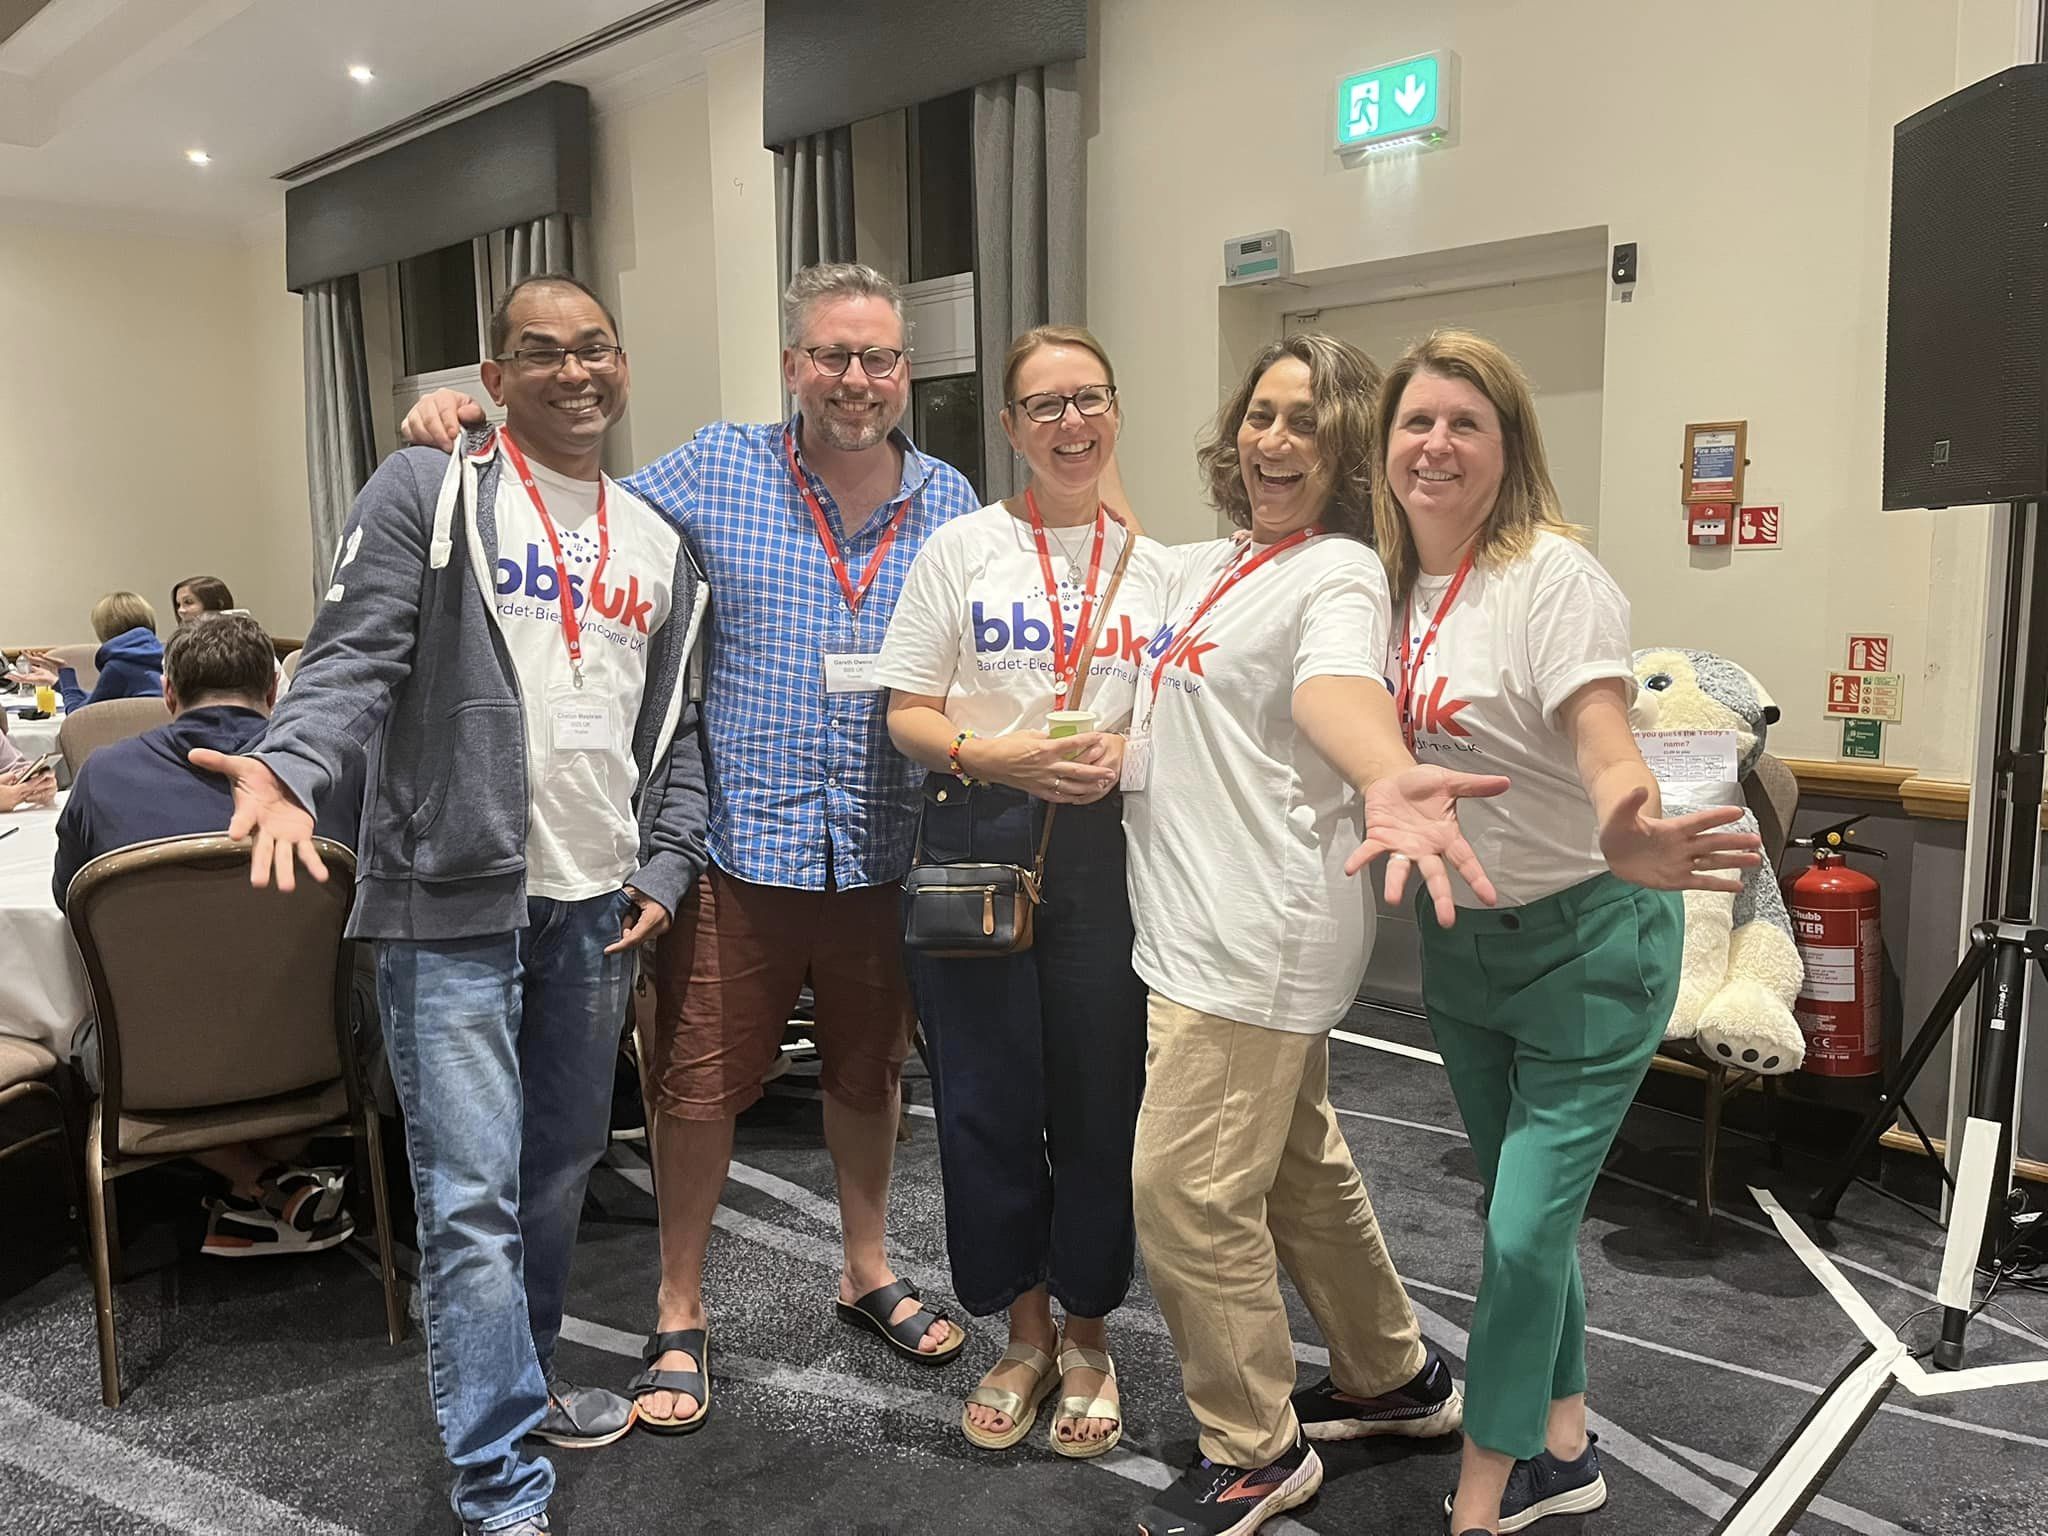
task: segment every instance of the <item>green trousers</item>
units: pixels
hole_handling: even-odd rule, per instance
[[[1467,1355],[1465,1432],[1481,1447],[1523,1459],[1543,1451],[1549,1401],[1585,1391],[1585,1306],[1576,1235],[1595,1179],[1662,1036],[1678,991],[1683,924],[1681,898],[1602,875],[1525,907],[1500,910],[1460,909],[1453,929],[1439,928],[1428,901],[1419,902],[1425,1007],[1488,1192],[1484,1265]]]

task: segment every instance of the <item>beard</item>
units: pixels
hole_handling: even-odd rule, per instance
[[[886,437],[900,417],[890,418],[885,405],[858,421],[849,421],[835,413],[829,398],[816,413],[805,413],[805,428],[832,450],[840,452],[858,452],[874,447]]]

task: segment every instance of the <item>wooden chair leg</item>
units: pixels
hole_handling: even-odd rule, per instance
[[[390,1208],[378,1110],[366,1096],[363,1111],[363,1136],[376,1231],[378,1256],[389,1342],[395,1346],[404,1340],[406,1316],[400,1300],[393,1249]]]
[[[1727,1082],[1727,1070],[1717,1062],[1708,1063],[1702,1125],[1700,1184],[1697,1205],[1698,1233],[1701,1243],[1711,1242],[1712,1234],[1717,1156],[1723,1106]]]
[[[90,1240],[86,1262],[92,1279],[103,1401],[109,1409],[120,1406],[120,1378],[112,1293],[114,1259],[109,1233],[115,1219],[111,1189],[106,1178],[102,1148],[102,1126],[99,1107],[95,1105],[88,1133],[86,1168],[86,1208]]]

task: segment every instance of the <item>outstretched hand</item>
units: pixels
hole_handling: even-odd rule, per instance
[[[270,885],[273,875],[280,892],[294,891],[296,864],[301,863],[315,879],[324,882],[329,874],[315,843],[315,821],[292,793],[263,762],[251,757],[231,756],[204,748],[192,750],[187,757],[195,767],[227,777],[232,788],[234,809],[227,835],[236,840],[254,838],[251,860],[251,884],[260,889]]]
[[[432,447],[451,452],[461,439],[464,428],[482,426],[486,419],[483,408],[475,399],[460,391],[443,388],[431,392],[416,402],[401,423],[400,434],[405,441],[414,445]]]
[[[1712,833],[1712,829],[1738,821],[1745,812],[1739,807],[1717,807],[1674,817],[1648,817],[1643,814],[1650,792],[1640,785],[1618,801],[1600,828],[1600,848],[1613,874],[1651,890],[1740,892],[1741,874],[1725,875],[1712,872],[1745,870],[1761,864],[1761,838],[1753,833]]]
[[[1365,792],[1365,839],[1345,864],[1347,874],[1355,875],[1382,854],[1388,857],[1383,890],[1390,905],[1403,899],[1411,866],[1420,873],[1431,896],[1440,926],[1453,925],[1456,911],[1445,862],[1455,869],[1484,904],[1493,905],[1498,895],[1458,826],[1455,807],[1459,798],[1498,796],[1510,786],[1505,776],[1471,774],[1419,765],[1373,782]]]

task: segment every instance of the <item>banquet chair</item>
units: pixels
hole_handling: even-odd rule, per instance
[[[161,697],[111,699],[67,715],[58,731],[58,745],[70,775],[75,779],[78,770],[92,752],[170,722],[171,714]]]
[[[61,667],[70,667],[74,672],[80,686],[90,691],[98,679],[97,655],[100,647],[97,641],[50,646],[47,652]]]
[[[284,678],[288,682],[294,679],[302,653],[302,649],[293,649],[282,657],[280,664]]]
[[[0,1131],[0,1161],[54,1138],[64,1173],[65,1185],[74,1215],[82,1211],[65,1100],[52,1080],[61,1063],[41,1042],[0,1034],[0,1111],[13,1104],[36,1104],[47,1108],[49,1121],[38,1128],[12,1133]]]
[[[86,1135],[86,1206],[104,1402],[118,1407],[121,1389],[112,1294],[113,1182],[173,1157],[255,1141],[322,1133],[358,1137],[356,1168],[371,1190],[388,1337],[395,1345],[403,1335],[378,1118],[365,1092],[351,1023],[352,947],[342,937],[353,894],[355,860],[338,842],[316,840],[330,877],[324,882],[303,876],[291,895],[250,885],[248,848],[215,835],[161,839],[101,855],[79,871],[68,892],[67,915],[85,965],[100,1030],[102,1092],[91,1110]]]

